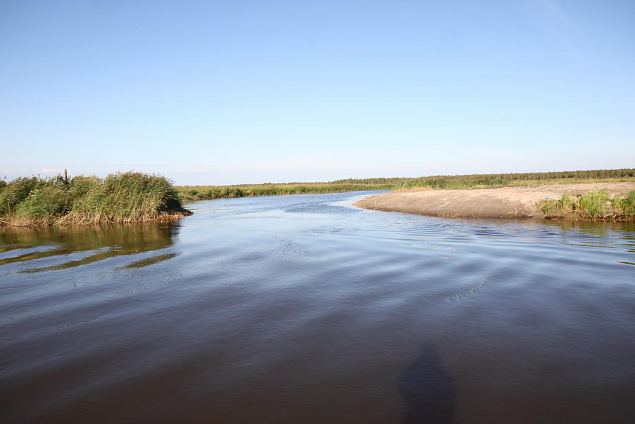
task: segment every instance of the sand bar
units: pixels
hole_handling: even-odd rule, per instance
[[[622,195],[635,190],[635,182],[610,183],[554,184],[529,187],[510,187],[456,190],[436,190],[428,189],[412,191],[395,191],[367,197],[356,202],[355,205],[362,208],[386,211],[394,211],[419,214],[432,216],[474,218],[544,218],[537,205],[541,201],[547,199],[559,199],[565,192],[571,195],[579,194],[591,191],[606,189],[613,195]]]

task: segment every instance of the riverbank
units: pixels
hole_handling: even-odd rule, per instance
[[[462,189],[485,188],[516,186],[533,186],[549,184],[564,184],[590,182],[619,182],[628,181],[635,182],[635,169],[615,169],[611,170],[589,170],[525,173],[445,175],[418,177],[368,178],[358,179],[343,179],[325,182],[266,183],[260,184],[175,186],[180,198],[185,201],[204,200],[223,198],[250,197],[274,195],[331,193],[353,191],[421,189],[427,188],[440,189]]]
[[[337,181],[333,182],[277,183],[254,184],[248,185],[210,186],[176,186],[179,197],[185,201],[210,200],[224,198],[256,197],[261,196],[307,194],[318,194],[335,193],[355,191],[364,191],[394,189],[394,183],[383,181],[387,179],[377,179],[382,181],[374,182],[368,182],[350,183]]]
[[[29,178],[19,178],[0,186],[0,226],[23,227],[40,227],[56,225],[109,224],[177,220],[192,213],[183,208],[177,192],[171,183],[164,177],[131,172],[110,175],[104,179],[95,177],[77,176],[70,178],[63,176],[48,178],[33,177]]]
[[[577,199],[590,193],[606,193],[608,200],[604,195],[594,198],[594,202],[625,198],[635,190],[635,182],[617,182],[612,183],[551,184],[529,187],[506,187],[481,189],[435,190],[431,189],[395,191],[367,197],[356,202],[356,206],[368,209],[404,212],[431,216],[473,218],[537,218],[584,219],[586,215],[576,214],[572,202],[570,211],[561,208],[558,215],[550,213],[549,206],[558,205],[550,202],[560,202],[564,199]],[[615,218],[619,220],[632,220],[635,216],[619,216],[621,211],[613,210],[612,205],[599,205],[611,209],[599,210],[597,215],[589,218],[598,219]],[[616,208],[625,204],[616,202]]]

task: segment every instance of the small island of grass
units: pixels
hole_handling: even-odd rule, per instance
[[[172,183],[164,177],[133,172],[111,174],[104,179],[88,176],[42,178],[38,177],[18,178],[10,182],[0,181],[0,226],[39,226],[85,224],[129,223],[178,219],[192,213],[183,208],[177,192]]]

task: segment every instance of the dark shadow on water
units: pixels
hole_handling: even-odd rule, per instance
[[[453,380],[443,367],[435,347],[426,346],[417,359],[398,377],[398,390],[405,403],[406,408],[403,423],[419,423],[432,424],[453,422],[454,413],[455,389]]]

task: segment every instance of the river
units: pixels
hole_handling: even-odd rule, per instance
[[[8,229],[0,231],[0,422],[113,423],[123,422],[306,423],[629,423],[635,416],[635,226],[626,224],[567,224],[520,221],[455,220],[358,209],[351,204],[366,192],[213,200],[189,204],[195,214],[176,223],[40,231]]]

